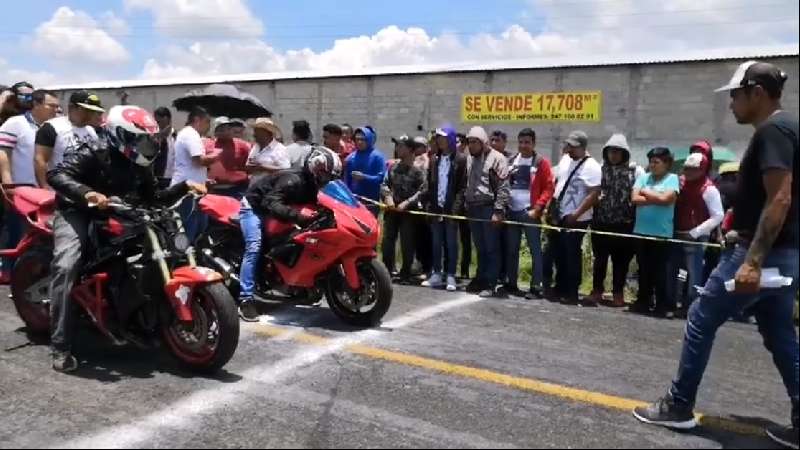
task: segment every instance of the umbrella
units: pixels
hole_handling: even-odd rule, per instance
[[[732,162],[738,162],[739,160],[738,156],[732,151],[726,147],[718,146],[713,148],[713,156],[714,160],[713,169],[716,173],[722,164]],[[681,148],[674,150],[675,156],[675,160],[674,171],[680,172],[686,160],[690,154],[690,148]]]
[[[215,84],[203,89],[191,91],[174,101],[173,105],[180,111],[188,111],[197,106],[205,108],[213,116],[228,116],[246,119],[262,117],[270,117],[272,114],[258,98],[251,94],[241,91],[234,86],[225,84]]]

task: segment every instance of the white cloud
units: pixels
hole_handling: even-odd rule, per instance
[[[528,7],[515,17],[519,24],[507,26],[502,33],[478,33],[462,38],[450,33],[432,35],[422,28],[389,26],[372,35],[355,36],[334,41],[329,48],[317,51],[307,48],[279,49],[262,40],[264,25],[253,13],[245,0],[124,0],[126,11],[143,10],[152,12],[155,31],[167,37],[163,45],[143,63],[139,76],[145,78],[184,77],[202,75],[309,70],[342,72],[386,66],[482,62],[553,56],[647,53],[791,43],[798,41],[798,6],[795,0],[777,0],[755,7],[743,0],[576,0],[525,0]],[[93,17],[61,6],[50,20],[37,28],[31,41],[35,50],[49,57],[49,61],[97,63],[97,70],[76,72],[70,65],[59,72],[59,82],[70,80],[90,81],[117,77],[120,62],[129,61],[130,55],[115,38],[131,33],[128,24],[112,10]],[[180,41],[170,38],[192,38],[190,44],[178,45]],[[32,76],[53,76],[43,72]]]
[[[83,11],[78,10],[74,11],[68,7],[59,7],[51,19],[36,28],[33,38],[32,46],[35,51],[54,60],[66,61],[76,64],[117,64],[126,62],[130,59],[130,55],[123,45],[115,39],[94,19]],[[121,22],[117,20],[114,26],[119,27]]]
[[[128,34],[130,32],[130,28],[125,20],[119,17],[112,11],[106,11],[99,16],[100,22],[105,30],[113,36],[120,36]]]
[[[21,69],[11,67],[5,59],[0,58],[0,84],[11,85],[20,81],[28,81],[36,87],[50,85],[56,81],[56,76],[51,73],[43,71],[32,71]]]
[[[533,12],[544,24],[547,31],[562,35],[567,35],[593,47],[592,52],[599,50],[605,53],[630,52],[655,52],[667,50],[700,49],[753,46],[797,42],[798,30],[798,4],[796,0],[780,0],[762,4],[756,4],[743,0],[708,0],[700,2],[693,0],[593,0],[578,3],[572,0],[528,0]],[[596,42],[602,42],[607,48],[597,50]]]
[[[204,40],[185,47],[171,46],[147,61],[141,74],[142,78],[258,72],[277,72],[290,70],[351,71],[356,69],[395,65],[480,62],[532,58],[540,56],[568,56],[673,51],[761,45],[798,42],[797,0],[781,0],[783,4],[754,8],[747,3],[733,3],[729,0],[709,0],[703,3],[692,0],[527,0],[530,8],[518,17],[522,24],[510,26],[500,34],[480,33],[463,40],[449,33],[431,37],[424,29],[413,27],[405,29],[389,26],[372,35],[336,40],[329,49],[317,52],[307,49],[281,51],[258,39],[232,40]],[[128,3],[151,3],[147,0],[127,0]],[[775,22],[786,17],[795,21]]]
[[[172,37],[194,37],[215,38],[238,37],[257,37],[262,35],[264,31],[263,23],[252,12],[243,0],[125,0],[125,6],[127,10],[149,10],[154,15],[155,25],[160,33]]]
[[[577,42],[557,35],[548,34],[533,36],[521,27],[514,25],[498,36],[485,34],[477,35],[465,43],[449,33],[433,37],[421,28],[410,28],[403,30],[395,26],[386,27],[372,36],[362,36],[337,40],[330,49],[320,52],[304,49],[282,52],[259,40],[238,41],[198,42],[186,47],[170,47],[162,52],[161,58],[147,60],[142,74],[143,78],[181,77],[190,75],[259,72],[277,72],[291,70],[314,70],[334,72],[346,72],[362,68],[371,68],[384,66],[415,65],[510,59],[561,54],[576,50]]]

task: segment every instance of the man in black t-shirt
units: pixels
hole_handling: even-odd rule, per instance
[[[690,310],[679,371],[668,394],[650,407],[636,409],[633,414],[643,422],[679,429],[689,429],[696,426],[693,410],[698,388],[708,362],[717,329],[733,316],[738,316],[746,308],[750,308],[758,321],[759,329],[781,375],[792,404],[792,425],[788,427],[770,427],[766,432],[774,441],[789,448],[798,448],[798,405],[800,348],[792,317],[800,263],[800,229],[798,221],[798,202],[800,198],[798,160],[800,150],[798,122],[795,116],[781,109],[780,98],[788,76],[772,64],[750,61],[740,66],[730,83],[717,91],[730,93],[732,111],[738,123],[754,125],[755,132],[740,166],[739,183],[733,208],[734,220],[733,228],[738,236],[734,247],[725,251],[718,266]],[[781,275],[792,279],[791,286],[776,287],[762,284],[762,276],[767,269],[777,269]],[[730,292],[725,285],[732,280]]]

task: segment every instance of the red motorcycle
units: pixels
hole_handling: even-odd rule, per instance
[[[240,327],[236,305],[223,283],[223,276],[212,270],[196,266],[190,242],[182,230],[180,219],[173,207],[134,207],[115,200],[107,213],[98,214],[91,226],[90,233],[92,251],[85,258],[80,278],[72,292],[72,297],[94,326],[115,345],[131,344],[150,350],[154,339],[162,339],[175,357],[190,370],[207,373],[220,369],[232,358],[238,345]],[[22,186],[7,196],[17,212],[25,218],[30,226],[17,248],[0,252],[0,256],[17,258],[12,275],[11,289],[14,306],[32,334],[48,334],[50,323],[50,269],[53,252],[52,219],[55,205],[54,192]]]
[[[263,298],[299,304],[314,305],[326,297],[331,310],[347,324],[360,327],[374,326],[379,323],[390,307],[393,294],[391,279],[386,267],[377,259],[376,247],[381,236],[377,219],[357,200],[343,183],[334,180],[319,192],[317,205],[296,206],[300,214],[317,216],[313,224],[304,229],[273,219],[264,220],[265,239],[257,274],[257,293]],[[197,249],[203,263],[222,272],[232,295],[239,296],[239,276],[244,247],[244,242],[239,223],[240,202],[232,198],[209,195],[199,201],[201,211],[211,217],[211,223],[207,232],[198,239]]]

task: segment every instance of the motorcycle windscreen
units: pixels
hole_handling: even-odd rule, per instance
[[[333,180],[320,190],[321,192],[343,204],[350,207],[358,207],[360,202],[352,193],[346,185],[340,180]]]

